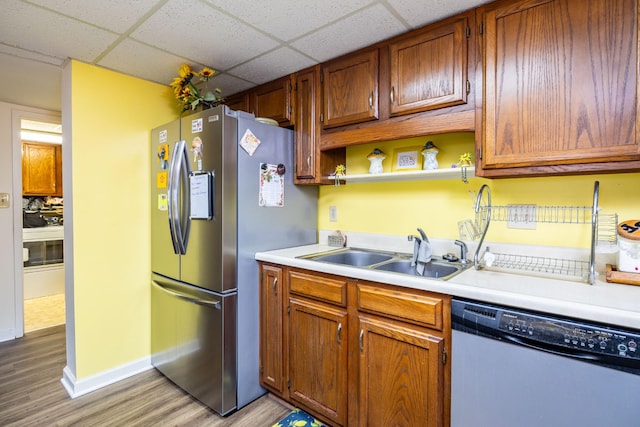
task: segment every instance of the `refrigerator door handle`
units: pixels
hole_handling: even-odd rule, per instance
[[[209,307],[219,310],[222,308],[221,301],[217,300],[206,300],[199,298],[183,294],[167,288],[156,282],[153,283],[160,288],[165,292],[173,296],[192,303]]]
[[[178,164],[178,173],[182,194],[180,199],[181,203],[178,208],[178,214],[176,222],[176,228],[181,255],[187,254],[186,253],[191,221],[190,216],[191,203],[190,194],[190,169],[186,141],[182,140],[179,145],[180,157]]]
[[[179,147],[180,143],[185,141],[178,141],[174,146],[169,168],[168,193],[168,215],[171,238],[175,254],[180,254],[180,248],[178,244],[176,225],[176,218],[179,217],[179,174],[177,170],[179,166]]]
[[[189,178],[189,170],[188,155],[186,147],[186,141],[183,140],[176,143],[174,147],[170,171],[168,204],[169,202],[169,218],[171,234],[174,245],[174,252],[181,255],[186,254],[186,250],[190,227],[189,213],[190,209]]]

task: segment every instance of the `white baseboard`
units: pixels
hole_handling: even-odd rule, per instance
[[[140,373],[152,368],[150,355],[138,360],[97,374],[89,377],[78,380],[67,365],[63,370],[63,375],[61,381],[68,394],[72,399],[83,395]]]

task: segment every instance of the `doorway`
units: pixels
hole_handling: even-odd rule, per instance
[[[22,188],[22,304],[24,333],[27,333],[65,323],[65,290],[63,245],[64,239],[62,177],[62,128],[59,120],[47,120],[28,118],[20,118],[20,134]]]

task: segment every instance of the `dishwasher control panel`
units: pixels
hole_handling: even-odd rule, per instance
[[[637,346],[640,342],[640,334],[617,330],[578,322],[547,318],[540,316],[524,314],[510,311],[502,311],[499,316],[498,328],[503,332],[547,344],[580,350],[590,353],[604,354],[612,356],[634,358],[640,363],[640,351]]]
[[[453,299],[452,304],[452,325],[454,329],[507,342],[557,354],[580,359],[585,361],[640,374],[640,331],[626,330],[622,328],[532,312],[473,301]]]

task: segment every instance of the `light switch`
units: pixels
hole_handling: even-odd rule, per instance
[[[10,206],[10,194],[8,193],[0,193],[0,208],[9,208]]]

